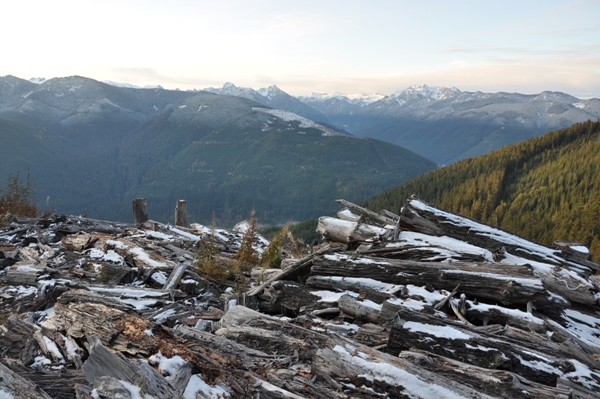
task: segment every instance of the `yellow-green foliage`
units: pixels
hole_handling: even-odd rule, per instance
[[[289,231],[289,224],[283,227],[280,232],[275,235],[267,248],[263,253],[261,259],[260,265],[264,268],[279,268],[283,259],[283,245]]]
[[[239,249],[234,258],[239,261],[240,267],[243,271],[247,271],[254,265],[258,264],[258,257],[253,247],[253,243],[255,238],[256,230],[256,223],[255,212],[256,211],[252,210],[249,222],[249,226],[244,235]]]
[[[422,199],[439,207],[501,228],[542,243],[549,245],[555,240],[580,241],[589,247],[595,261],[600,261],[600,165],[600,121],[588,121],[510,146],[479,157],[466,159],[449,166],[428,173],[368,200],[365,205],[374,210],[388,209],[397,213],[410,195],[414,193]]]
[[[28,172],[26,183],[22,182],[19,177],[18,171],[16,175],[11,173],[8,176],[5,187],[0,187],[0,225],[6,223],[10,215],[14,216],[16,215],[30,217],[36,217],[38,212],[36,205],[34,203],[34,193],[30,176]]]
[[[201,246],[196,255],[196,268],[199,273],[207,277],[218,281],[222,281],[236,279],[235,270],[231,262],[229,262],[217,256],[218,248],[214,238],[215,234],[215,223],[213,217],[213,222],[211,232],[206,241],[202,242]]]
[[[290,250],[292,254],[294,257],[298,257],[302,254],[298,246],[298,244],[291,231],[287,231],[287,237],[289,242]]]

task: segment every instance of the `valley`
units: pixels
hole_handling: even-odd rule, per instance
[[[113,220],[130,220],[131,198],[147,197],[152,218],[167,222],[172,220],[175,201],[183,198],[188,201],[191,220],[207,223],[214,217],[219,224],[231,225],[248,216],[254,207],[261,223],[285,223],[291,220],[299,221],[334,211],[334,198],[343,197],[358,201],[436,167],[434,163],[403,148],[377,140],[358,138],[332,126],[309,121],[293,113],[275,112],[261,104],[244,98],[203,92],[185,92],[156,89],[121,88],[82,77],[52,79],[38,85],[11,76],[0,78],[0,144],[3,154],[0,167],[4,174],[30,171],[41,203],[48,198],[48,206],[57,212]]]

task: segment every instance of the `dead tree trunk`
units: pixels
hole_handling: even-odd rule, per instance
[[[133,210],[134,224],[138,225],[144,223],[148,220],[148,215],[146,202],[146,198],[137,198],[133,200]]]
[[[359,278],[365,276],[382,282],[400,285],[411,284],[421,286],[430,284],[434,289],[452,291],[459,283],[461,287],[461,291],[473,298],[485,299],[516,307],[526,305],[530,300],[534,300],[538,309],[549,315],[558,316],[563,308],[568,307],[569,303],[557,295],[550,296],[539,278],[535,277],[528,267],[477,263],[463,263],[457,262],[439,264],[435,263],[406,261],[391,259],[361,257],[360,261],[354,261],[351,257],[343,255],[314,256],[311,275],[353,277]]]
[[[545,385],[556,386],[557,379],[574,370],[576,366],[568,360],[573,358],[573,354],[563,354],[557,344],[541,337],[536,341],[530,340],[526,342],[506,336],[495,335],[491,336],[448,320],[433,316],[404,309],[400,309],[393,323],[387,348],[388,353],[395,354],[411,348],[416,348],[483,368],[507,370],[514,372],[528,379]],[[596,382],[592,384],[600,388],[600,383]]]
[[[348,221],[330,217],[320,217],[318,221],[317,232],[321,233],[326,240],[347,244],[355,242],[378,241],[388,234],[388,230],[371,225]]]
[[[187,227],[187,204],[185,200],[178,200],[175,209],[175,225],[178,226]]]
[[[409,200],[406,205],[402,208],[400,225],[404,229],[436,236],[448,236],[488,250],[492,252],[503,248],[510,253],[531,260],[572,268],[577,271],[589,274],[591,269],[598,270],[600,266],[591,262],[578,262],[575,258],[568,262],[563,251],[546,247],[496,228],[491,227],[465,217],[441,210],[418,200]]]
[[[1,397],[20,399],[53,399],[47,393],[27,379],[22,377],[7,367],[0,363],[0,391]]]
[[[338,306],[340,310],[346,314],[351,316],[359,320],[375,324],[379,322],[379,310],[373,308],[363,304],[360,301],[349,295],[345,294],[338,301]]]

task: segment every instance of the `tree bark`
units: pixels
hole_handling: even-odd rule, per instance
[[[317,232],[323,235],[326,240],[347,244],[357,242],[378,241],[390,232],[386,229],[365,224],[338,219],[330,217],[320,217],[318,220]]]
[[[175,211],[175,226],[180,226],[188,228],[187,227],[187,204],[185,200],[178,200],[176,204]]]
[[[338,301],[338,306],[340,310],[344,313],[353,317],[363,322],[373,323],[375,324],[379,322],[379,310],[373,308],[365,305],[353,297],[346,294],[342,295]]]
[[[526,342],[505,336],[489,336],[484,333],[449,320],[404,309],[401,309],[393,323],[387,347],[387,353],[395,354],[411,348],[416,348],[483,368],[508,370],[519,374],[530,380],[546,385],[555,386],[558,378],[574,369],[574,365],[568,361],[573,357],[573,353],[563,354],[560,347],[551,341],[540,336],[536,336],[537,341],[531,339]],[[596,381],[595,385],[600,391],[600,383]]]
[[[362,257],[358,262],[346,255],[327,255],[314,257],[311,274],[323,276],[366,277],[387,283],[402,285],[412,284],[419,286],[430,284],[434,289],[452,291],[457,284],[461,285],[460,291],[466,293],[470,298],[485,299],[516,307],[526,305],[530,300],[534,300],[538,309],[550,315],[559,315],[561,310],[569,305],[564,299],[556,296],[549,296],[540,279],[534,276],[531,270],[524,266],[516,266],[475,263],[438,263],[403,261],[391,259]]]
[[[137,198],[133,200],[133,214],[134,224],[136,225],[144,223],[148,220],[148,215],[146,202],[146,198]]]

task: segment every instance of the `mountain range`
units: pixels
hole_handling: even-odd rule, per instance
[[[111,85],[79,76],[41,80],[35,83],[11,76],[0,77],[0,170],[2,175],[29,170],[41,201],[49,196],[49,207],[61,213],[86,214],[90,217],[112,220],[131,220],[131,199],[138,197],[147,197],[150,218],[161,221],[172,221],[176,199],[187,199],[189,221],[209,223],[213,213],[220,225],[230,225],[248,216],[254,207],[261,223],[284,223],[291,219],[301,220],[336,211],[335,198],[342,197],[357,201],[434,168],[434,163],[401,147],[377,140],[359,138],[328,124],[320,123],[289,110],[296,106],[302,114],[308,107],[275,88],[265,91],[265,97],[287,102],[286,109],[275,109],[250,99],[201,91],[188,92],[158,88],[144,89]]]
[[[568,127],[574,123],[600,118],[600,99],[579,99],[564,93],[547,91],[537,94],[466,92],[454,87],[413,86],[390,95],[376,94],[315,94],[293,98],[274,86],[259,90],[237,87],[229,82],[219,89],[211,88],[205,89],[216,93],[245,97],[277,109],[286,109],[307,117],[327,123],[359,137],[370,137],[402,146],[442,165],[450,164],[464,158],[480,155],[507,145],[542,135],[548,131]],[[295,99],[309,107],[310,112],[302,108]]]

